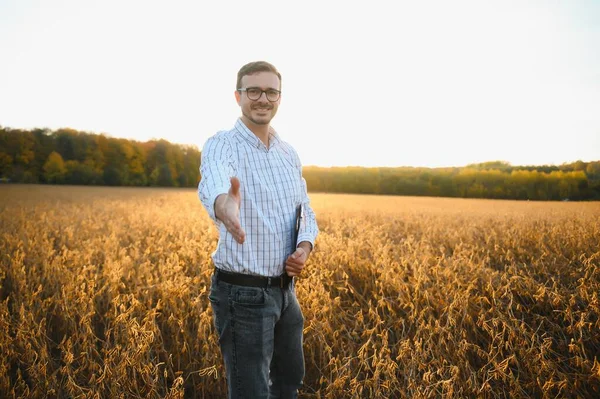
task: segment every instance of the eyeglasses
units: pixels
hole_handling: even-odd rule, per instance
[[[259,88],[255,87],[250,87],[246,88],[236,89],[241,92],[246,92],[248,99],[255,101],[260,99],[263,93],[266,93],[266,97],[268,101],[272,102],[276,102],[280,97],[281,91],[275,89],[271,89],[263,90]]]

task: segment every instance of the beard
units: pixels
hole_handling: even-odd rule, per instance
[[[244,115],[248,120],[257,125],[268,125],[274,116],[271,112],[274,107],[270,104],[259,104],[261,103],[252,105],[249,111],[242,110],[243,117]],[[259,117],[260,119],[256,118],[252,116],[252,111],[261,108],[265,109],[269,113],[268,115]]]

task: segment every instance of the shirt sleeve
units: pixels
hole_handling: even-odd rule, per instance
[[[230,179],[233,175],[232,160],[232,151],[229,142],[216,136],[213,136],[207,140],[202,150],[200,168],[201,179],[198,186],[198,195],[200,200],[210,216],[218,226],[221,222],[216,218],[214,206],[216,198],[220,195],[228,192],[230,187]]]
[[[306,241],[310,243],[314,250],[315,245],[315,241],[319,231],[316,219],[316,216],[310,204],[310,199],[307,192],[307,186],[306,181],[302,176],[302,168],[300,160],[296,152],[296,161],[299,168],[301,180],[301,184],[302,200],[301,199],[302,209],[301,222],[299,228],[296,246],[301,242]]]

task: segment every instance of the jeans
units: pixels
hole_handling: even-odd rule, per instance
[[[209,298],[212,306],[214,321],[225,366],[229,398],[265,399],[286,398],[296,398],[304,376],[304,358],[302,340],[304,319],[292,284],[288,290],[277,287],[262,288],[239,286],[220,281],[213,274]]]

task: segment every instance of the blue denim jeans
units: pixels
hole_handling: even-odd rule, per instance
[[[293,285],[286,289],[276,287],[262,288],[239,286],[220,281],[213,275],[209,297],[212,307],[215,325],[226,370],[229,398],[265,399],[284,398],[296,398],[304,376],[304,358],[302,342],[304,320]]]

